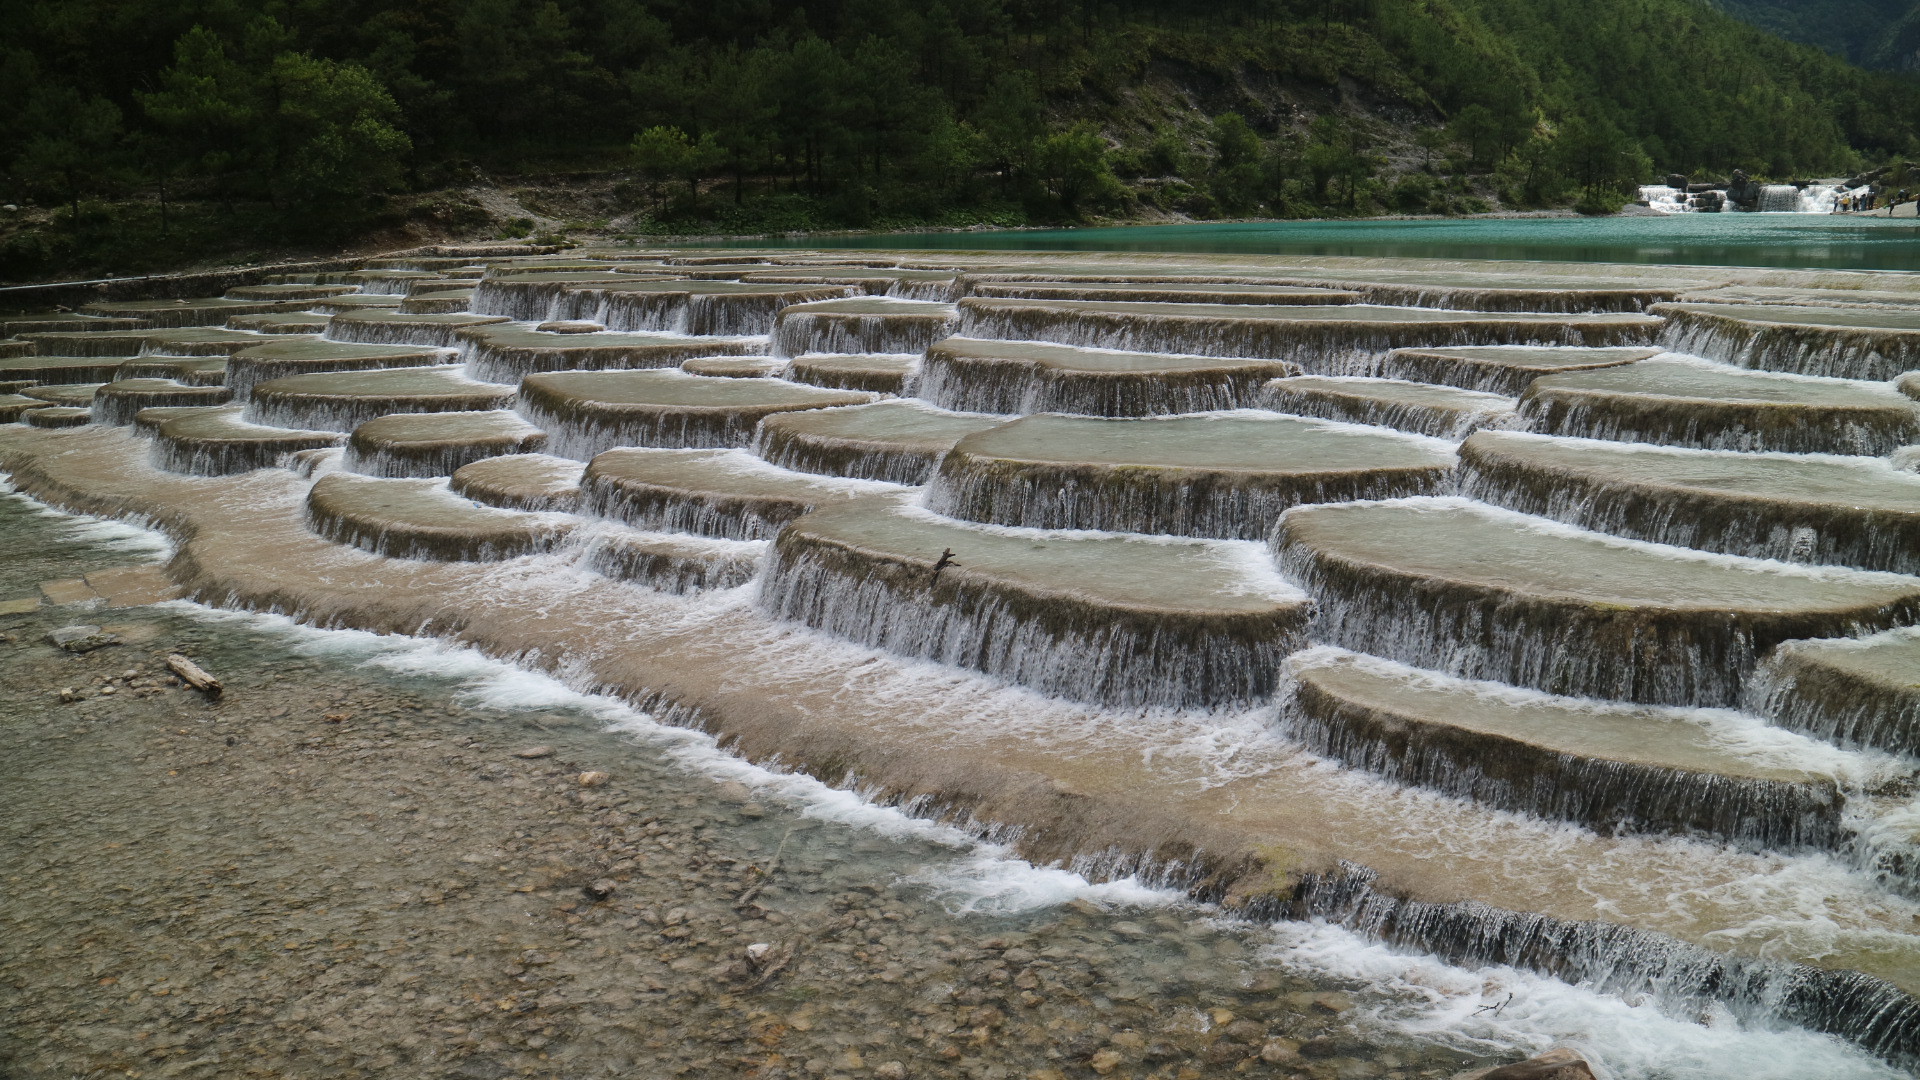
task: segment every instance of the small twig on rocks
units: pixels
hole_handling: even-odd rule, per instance
[[[736,910],[747,907],[771,881],[772,876],[778,868],[783,850],[794,829],[790,828],[784,835],[768,865],[759,871],[760,875],[758,880],[735,898],[732,905]]]
[[[1510,992],[1506,999],[1499,1003],[1482,1006],[1475,1011],[1475,1015],[1479,1015],[1491,1011],[1497,1018],[1503,1009],[1514,1000],[1514,994]]]
[[[177,653],[168,655],[165,665],[189,686],[211,697],[218,698],[223,694],[224,687],[221,682],[185,656]]]

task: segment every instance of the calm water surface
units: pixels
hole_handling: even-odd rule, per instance
[[[922,233],[892,233],[743,240],[727,246],[866,249],[905,248],[960,250],[1085,250],[1633,263],[1920,271],[1920,221],[1792,214],[1700,214],[1663,217],[1255,222],[1077,229]]]

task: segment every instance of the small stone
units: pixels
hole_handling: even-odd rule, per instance
[[[543,332],[566,334],[580,334],[604,331],[607,327],[597,322],[582,320],[551,320],[538,324],[536,329]]]
[[[752,820],[760,819],[766,817],[766,809],[759,804],[750,802],[738,807],[737,812],[740,817]]]
[[[771,943],[757,942],[748,945],[745,950],[748,960],[757,965],[762,964],[772,952],[774,947]]]
[[[1251,1045],[1261,1043],[1265,1035],[1265,1026],[1249,1019],[1237,1019],[1225,1026],[1224,1033],[1228,1038]]]
[[[1317,1059],[1334,1057],[1340,1055],[1342,1047],[1339,1041],[1332,1037],[1323,1035],[1308,1040],[1299,1046],[1298,1053],[1304,1057]]]
[[[1208,1063],[1215,1065],[1225,1065],[1242,1059],[1247,1053],[1246,1049],[1228,1040],[1222,1039],[1208,1045],[1201,1057]]]
[[[1112,1073],[1124,1060],[1120,1053],[1111,1049],[1104,1049],[1093,1053],[1089,1059],[1089,1066],[1098,1074],[1104,1076]]]
[[[57,694],[58,699],[63,703],[73,703],[85,700],[85,695],[81,692],[73,688],[62,688]]]
[[[1313,995],[1312,1007],[1320,1012],[1337,1015],[1351,1010],[1354,1006],[1351,996],[1343,992],[1333,991]]]
[[[1291,1040],[1275,1038],[1267,1041],[1261,1048],[1259,1055],[1262,1061],[1269,1064],[1287,1064],[1300,1061],[1299,1046]]]
[[[1127,939],[1143,937],[1147,935],[1148,931],[1138,923],[1127,921],[1114,922],[1108,929],[1115,935]]]
[[[583,787],[591,788],[603,786],[609,782],[610,774],[603,771],[586,771],[579,774],[578,783]]]
[[[753,801],[753,793],[746,785],[737,781],[727,781],[718,785],[717,794],[720,799],[730,803],[745,804]]]
[[[73,653],[85,653],[120,642],[117,635],[103,631],[101,627],[90,625],[71,625],[51,631],[46,638],[52,644]]]
[[[591,899],[597,901],[603,901],[614,895],[618,887],[616,883],[609,879],[599,879],[583,887],[583,892]]]
[[[551,747],[542,745],[527,748],[514,752],[513,756],[523,759],[538,759],[551,756],[554,752]]]
[[[877,1080],[904,1080],[907,1076],[907,1069],[902,1062],[895,1060],[881,1063],[873,1068],[873,1074]]]
[[[1496,1068],[1481,1075],[1477,1080],[1595,1080],[1595,1075],[1588,1064],[1578,1053],[1566,1048],[1556,1048],[1541,1055],[1516,1063]]]

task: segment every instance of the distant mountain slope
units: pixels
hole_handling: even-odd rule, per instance
[[[1920,67],[1920,3],[1909,0],[1712,0],[1715,6],[1741,20],[1792,41],[1815,47],[1860,65],[1881,70],[1914,70]]]
[[[1920,71],[1920,2],[1881,32],[1863,62],[1868,66],[1885,70],[1908,72]]]

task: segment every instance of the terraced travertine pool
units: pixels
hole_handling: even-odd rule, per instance
[[[510,1071],[666,1063],[697,1075],[1227,1075],[1437,1077],[1568,1042],[1618,1078],[1891,1076],[1920,1064],[1919,582],[1904,551],[1919,409],[1904,365],[1920,283],[1899,275],[1612,265],[1586,268],[1232,255],[605,251],[564,256],[419,256],[156,308],[129,297],[81,314],[1,318],[0,463],[20,490],[64,510],[148,524],[177,545],[135,576],[208,607],[123,610],[141,625],[239,627],[214,611],[277,612],[302,624],[392,634],[382,649],[465,649],[671,738],[718,740],[703,762],[909,829],[989,836],[1065,886],[1017,918],[1056,921],[1067,897],[1151,899],[1151,927],[1090,902],[1070,916],[1132,927],[1089,983],[1057,975],[1074,949],[1007,945],[1006,981],[910,975],[842,992],[891,1057],[794,997],[809,977],[723,934],[655,991],[614,990],[592,963],[563,973],[568,994],[617,1002],[594,1022],[510,1025],[432,1020],[461,1051],[404,1058],[447,1071],[480,1057]],[[565,904],[610,958],[686,940],[671,920],[591,896]],[[923,879],[850,831],[822,836],[798,881]],[[115,576],[66,590],[49,569],[38,603],[8,606],[29,622],[104,620]],[[853,923],[971,928],[917,884],[898,903],[859,901]],[[606,1032],[639,1016],[668,1027],[710,1024],[758,1025],[750,1053],[711,1033],[653,1047]],[[614,896],[672,888],[631,858],[603,863]],[[1261,959],[1180,944],[1201,933],[1272,943]],[[14,684],[47,692],[47,664],[97,664],[29,650]],[[1144,985],[1151,950],[1179,947],[1192,970]],[[70,1032],[48,1043],[64,1068],[90,1037],[135,1050],[117,1034]],[[30,898],[7,903],[16,924],[71,926]],[[672,830],[706,804],[697,792],[652,814]],[[368,1054],[402,1057],[382,1023],[361,1020]],[[633,751],[583,727],[568,752]],[[30,1022],[51,1025],[76,1006],[54,993]],[[492,826],[449,803],[447,834]],[[1080,988],[1068,1013],[1044,990],[1062,977]],[[248,674],[266,662],[229,649],[220,662]],[[835,1049],[782,1050],[833,1028]],[[495,699],[487,723],[516,724],[512,701]],[[904,945],[857,941],[861,964]],[[149,664],[115,686],[156,688]]]

